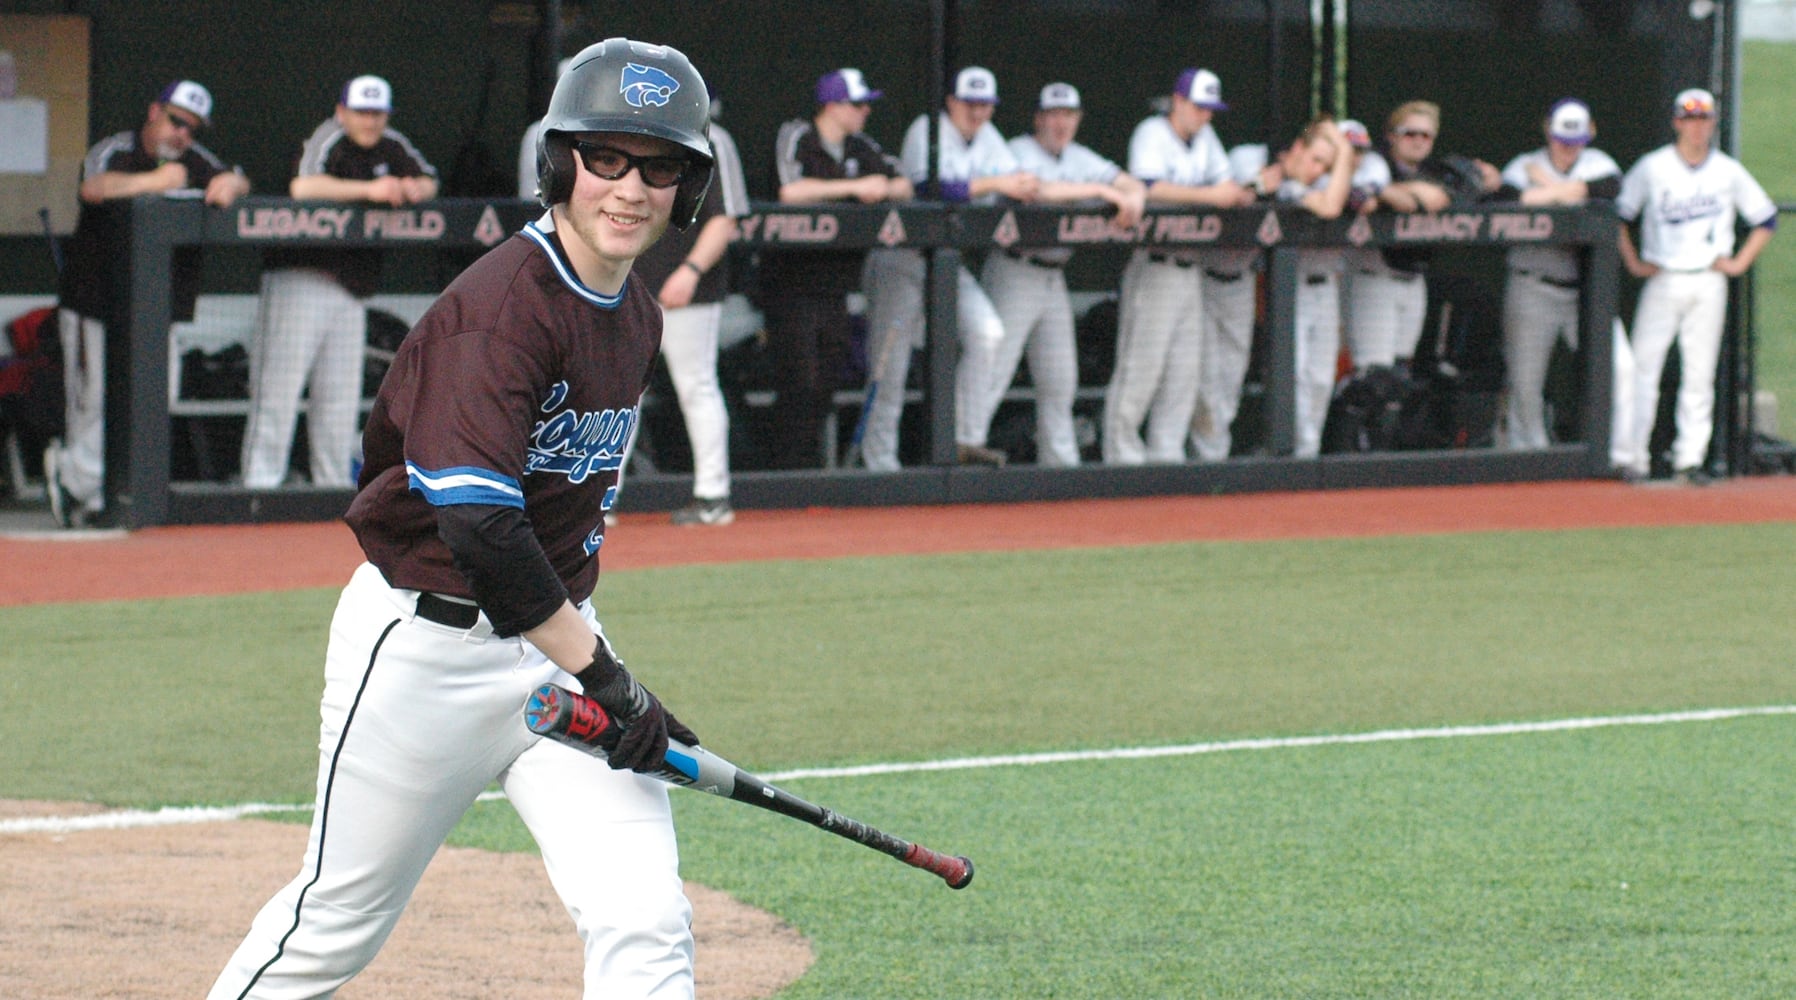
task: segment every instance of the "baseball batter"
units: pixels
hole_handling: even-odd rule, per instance
[[[1503,320],[1506,387],[1504,446],[1512,450],[1542,449],[1551,442],[1544,414],[1543,391],[1554,343],[1562,339],[1574,351],[1579,345],[1581,275],[1577,252],[1564,246],[1520,244],[1508,250]],[[1576,205],[1591,199],[1613,200],[1620,188],[1621,170],[1609,155],[1589,145],[1597,133],[1589,107],[1579,99],[1565,98],[1553,104],[1544,122],[1546,146],[1515,157],[1504,167],[1498,198],[1513,198],[1526,205]]]
[[[1202,261],[1199,250],[1184,248],[1135,250],[1124,270],[1120,292],[1116,367],[1107,392],[1102,440],[1105,463],[1136,465],[1148,462],[1183,463],[1200,386],[1204,303],[1198,271]],[[1167,113],[1144,119],[1131,134],[1128,171],[1146,184],[1149,203],[1224,208],[1250,204],[1254,194],[1231,178],[1226,152],[1210,123],[1215,112],[1224,109],[1219,78],[1207,69],[1187,68],[1178,75]]]
[[[975,435],[983,441],[1026,349],[1035,397],[1037,465],[1068,467],[1080,463],[1073,416],[1078,379],[1075,326],[1063,269],[1072,255],[1072,249],[1011,247],[987,256],[981,279],[1002,321],[1004,334],[996,353],[991,378],[974,407]],[[1079,91],[1068,83],[1048,83],[1039,95],[1032,134],[1015,137],[1008,143],[1020,167],[1040,178],[1038,201],[1062,203],[1097,199],[1116,208],[1112,224],[1125,230],[1138,224],[1145,208],[1145,186],[1110,160],[1075,140],[1083,112]]]
[[[1338,279],[1344,263],[1341,249],[1307,246],[1298,251],[1298,284],[1295,308],[1295,457],[1310,458],[1319,455],[1322,431],[1334,385],[1340,341],[1340,288]],[[1322,219],[1338,218],[1347,208],[1355,162],[1354,149],[1331,118],[1315,119],[1289,146],[1270,159],[1267,145],[1240,145],[1229,154],[1236,178],[1264,198],[1299,205]],[[1228,423],[1233,420],[1247,361],[1246,345],[1241,345],[1239,357],[1231,357],[1233,388],[1211,380],[1206,356],[1206,382],[1218,393],[1232,390],[1232,395],[1214,396],[1213,420],[1222,421],[1219,458],[1228,456]],[[1199,456],[1213,461],[1214,444],[1209,452],[1200,447]]]
[[[682,890],[666,785],[643,774],[661,764],[669,738],[694,739],[616,659],[591,606],[599,552],[662,330],[654,292],[630,274],[631,263],[672,224],[690,226],[711,178],[705,83],[678,50],[614,38],[584,49],[554,89],[542,142],[543,216],[478,260],[449,286],[404,341],[376,400],[365,434],[366,463],[347,520],[367,557],[343,592],[331,624],[323,698],[316,808],[301,872],[266,904],[209,995],[214,999],[328,997],[375,957],[441,841],[489,783],[498,782],[539,845],[550,878],[584,944],[586,998],[692,998],[691,912]],[[608,762],[534,735],[522,713],[531,693],[546,682],[580,686],[625,726]]]
[[[356,456],[356,431],[362,392],[366,330],[366,299],[378,289],[382,253],[377,249],[326,249],[280,248],[266,252],[255,334],[250,345],[250,410],[242,443],[241,472],[245,487],[278,488],[286,477],[302,391],[306,394],[310,479],[314,486],[351,487]],[[435,169],[402,134],[388,126],[393,89],[382,77],[361,75],[344,86],[332,116],[319,125],[303,145],[289,192],[292,198],[374,203],[401,206],[435,198],[438,188]]]
[[[915,188],[926,190],[930,122],[936,125],[937,164],[935,196],[951,204],[994,201],[1001,196],[1028,203],[1038,197],[1039,179],[1021,168],[991,119],[999,97],[994,74],[977,65],[960,70],[941,113],[920,115],[908,127],[901,151],[902,169]],[[869,390],[872,397],[862,441],[862,457],[868,469],[885,471],[897,468],[898,431],[911,352],[922,343],[926,262],[917,251],[884,249],[869,253],[865,272],[873,371]],[[961,464],[1004,465],[1006,454],[986,446],[985,430],[976,419],[976,401],[983,398],[1004,333],[1003,323],[985,292],[964,264],[957,272],[958,320],[961,354],[957,365],[955,397],[957,458]]]
[[[1619,217],[1640,227],[1640,249],[1625,225],[1617,241],[1625,268],[1644,282],[1632,326],[1635,363],[1634,408],[1622,454],[1634,477],[1644,477],[1650,469],[1649,443],[1658,407],[1658,387],[1666,354],[1674,341],[1679,345],[1682,369],[1676,408],[1676,433],[1671,456],[1674,477],[1697,484],[1707,481],[1706,460],[1712,432],[1715,372],[1724,328],[1728,279],[1745,273],[1772,237],[1778,209],[1760,185],[1738,161],[1715,148],[1716,100],[1707,90],[1691,89],[1678,93],[1673,106],[1674,142],[1644,155],[1625,175],[1616,204]],[[1736,250],[1734,230],[1738,219],[1752,228]]]
[[[104,463],[105,325],[116,319],[111,275],[126,233],[128,200],[143,194],[188,192],[202,195],[206,204],[224,207],[251,189],[245,176],[194,139],[210,124],[214,98],[204,86],[189,79],[169,83],[148,106],[140,128],[116,133],[95,144],[84,158],[79,189],[80,211],[59,286],[58,326],[64,362],[65,426],[63,438],[46,447],[44,466],[52,514],[61,527],[79,527],[98,522],[104,509]],[[191,320],[197,297],[200,261],[198,248],[180,248],[174,257],[172,313],[175,320]]]

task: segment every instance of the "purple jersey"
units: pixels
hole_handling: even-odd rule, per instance
[[[469,267],[444,292],[400,345],[366,424],[360,490],[345,517],[369,559],[393,586],[468,598],[475,596],[438,529],[437,509],[465,503],[521,509],[549,564],[575,603],[589,596],[596,580],[604,514],[613,502],[661,336],[662,316],[650,290],[632,276],[617,296],[603,296],[578,281],[547,214]]]

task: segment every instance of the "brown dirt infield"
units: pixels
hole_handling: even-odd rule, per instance
[[[1796,521],[1796,477],[1729,480],[1705,489],[1640,487],[1593,481],[1507,485],[905,508],[742,511],[730,528],[674,528],[660,515],[625,515],[609,535],[603,557],[607,569],[771,559],[1313,537]],[[0,888],[8,913],[0,925],[0,996],[37,998],[186,997],[203,992],[263,900],[289,875],[303,848],[303,827],[253,822],[56,834],[0,834]],[[579,949],[535,857],[446,848],[433,863],[414,903],[374,965],[341,993],[346,997],[492,997],[570,995],[579,981]],[[334,523],[157,528],[134,533],[0,538],[0,605],[200,595],[342,585],[360,556],[344,525]],[[812,955],[802,936],[773,918],[703,886],[688,885],[695,906],[699,995],[709,999],[767,997],[807,969]],[[98,811],[80,804],[0,802],[0,818]]]

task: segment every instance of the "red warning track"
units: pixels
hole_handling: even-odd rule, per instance
[[[664,515],[628,514],[607,534],[602,563],[607,570],[756,560],[1148,544],[1181,541],[1348,537],[1452,532],[1780,522],[1796,522],[1796,477],[1757,477],[1720,482],[1707,488],[1654,487],[1595,481],[947,506],[739,511],[735,525],[722,528],[675,528]],[[340,522],[275,525],[164,527],[124,535],[0,537],[0,605],[219,594],[341,585],[361,558],[352,536]]]

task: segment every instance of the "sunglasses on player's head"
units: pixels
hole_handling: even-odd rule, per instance
[[[600,178],[612,181],[621,180],[633,169],[638,170],[644,184],[653,188],[670,188],[681,182],[690,162],[686,157],[661,155],[637,156],[611,146],[574,140],[570,144],[588,170]]]
[[[1691,99],[1683,102],[1678,109],[1677,118],[1707,118],[1713,116],[1713,108],[1708,102],[1698,99]]]

